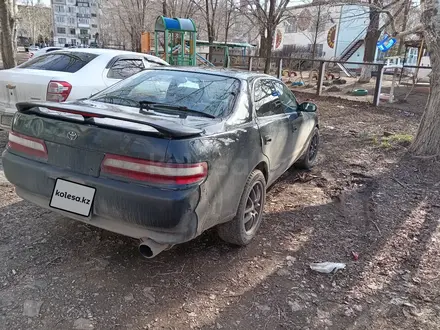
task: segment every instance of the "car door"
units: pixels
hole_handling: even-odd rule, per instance
[[[253,97],[256,118],[260,133],[262,144],[262,150],[269,160],[269,181],[272,182],[287,170],[291,156],[291,147],[288,142],[291,140],[292,131],[289,113],[285,113],[273,83],[273,79],[260,78],[254,82]]]
[[[290,152],[289,166],[293,164],[301,155],[304,145],[306,141],[304,141],[304,123],[305,117],[303,113],[299,109],[297,101],[294,95],[287,86],[280,81],[276,80],[273,83],[279,99],[282,105],[281,106],[284,112],[289,115],[289,120],[291,132],[289,143],[291,151],[290,149],[289,154]]]
[[[119,58],[115,58],[110,61],[108,67],[104,70],[103,75],[104,84],[108,87],[118,82],[123,79],[127,78],[145,69],[144,61],[143,61],[142,57],[121,57]]]

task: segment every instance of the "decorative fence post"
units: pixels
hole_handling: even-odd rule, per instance
[[[318,77],[317,86],[317,90],[316,95],[319,96],[322,94],[322,89],[325,73],[325,66],[326,62],[325,61],[321,61],[320,63]]]

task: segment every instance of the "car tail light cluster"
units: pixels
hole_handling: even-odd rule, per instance
[[[63,81],[50,81],[48,85],[46,99],[47,101],[58,102],[62,102],[66,101],[72,89],[72,85],[67,82]]]
[[[43,140],[27,136],[14,132],[10,132],[9,135],[8,147],[13,150],[26,154],[44,159],[48,158],[47,148]]]
[[[207,163],[181,164],[175,164],[155,162],[117,155],[106,155],[101,166],[101,171],[105,173],[130,178],[135,180],[156,183],[184,185],[187,184],[200,183],[206,178],[208,170]]]

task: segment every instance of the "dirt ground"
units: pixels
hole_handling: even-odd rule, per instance
[[[420,118],[418,113],[371,107],[365,104],[333,99],[321,98],[316,101],[320,108],[322,147],[318,166],[309,173],[290,170],[269,191],[263,224],[255,241],[245,248],[239,249],[231,247],[219,240],[213,230],[189,243],[174,247],[151,260],[143,259],[139,254],[134,240],[75,222],[27,203],[16,196],[13,187],[0,180],[0,329],[328,329],[440,329],[440,235],[438,226],[440,217],[440,165],[431,160],[415,159],[406,155],[406,148]],[[309,269],[310,262],[346,262],[346,268],[330,275],[318,273]],[[0,132],[2,149],[6,142],[6,132]],[[298,95],[303,101],[311,95]]]
[[[423,83],[414,86],[411,78],[403,77],[400,84],[397,76],[394,91],[394,102],[390,104],[387,99],[381,99],[379,104],[383,107],[388,107],[405,111],[409,109],[410,112],[421,113],[424,109],[428,99],[429,93],[429,84]],[[346,80],[346,84],[338,85],[323,86],[322,96],[329,96],[346,99],[353,101],[365,102],[372,104],[373,102],[376,80],[374,76],[369,83],[362,84],[357,82],[358,78],[342,77],[342,79]],[[298,87],[292,87],[295,92],[309,93],[316,94],[316,80],[313,80],[310,86],[307,73],[304,79],[310,87],[305,86]],[[392,82],[392,75],[384,75],[382,83],[381,94],[390,94]],[[366,89],[369,93],[365,96],[353,96],[352,91],[356,89]],[[299,76],[294,78],[283,78],[284,81],[301,81]],[[333,82],[331,80],[327,82]]]

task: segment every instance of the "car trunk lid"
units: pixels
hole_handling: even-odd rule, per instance
[[[12,112],[16,112],[16,103],[21,102],[45,101],[47,92],[48,85],[51,80],[58,81],[68,81],[72,74],[71,73],[50,71],[26,69],[15,68],[8,70],[0,71],[0,105],[6,110]]]
[[[200,129],[182,125],[178,123],[155,116],[137,115],[122,111],[118,112],[96,109],[77,104],[44,102],[40,103],[17,103],[19,112],[14,119],[12,130],[20,134],[43,140],[47,149],[47,163],[74,172],[94,176],[99,176],[101,164],[106,154],[118,155],[158,162],[164,162],[167,149],[170,139],[183,138],[200,135],[203,131]]]

